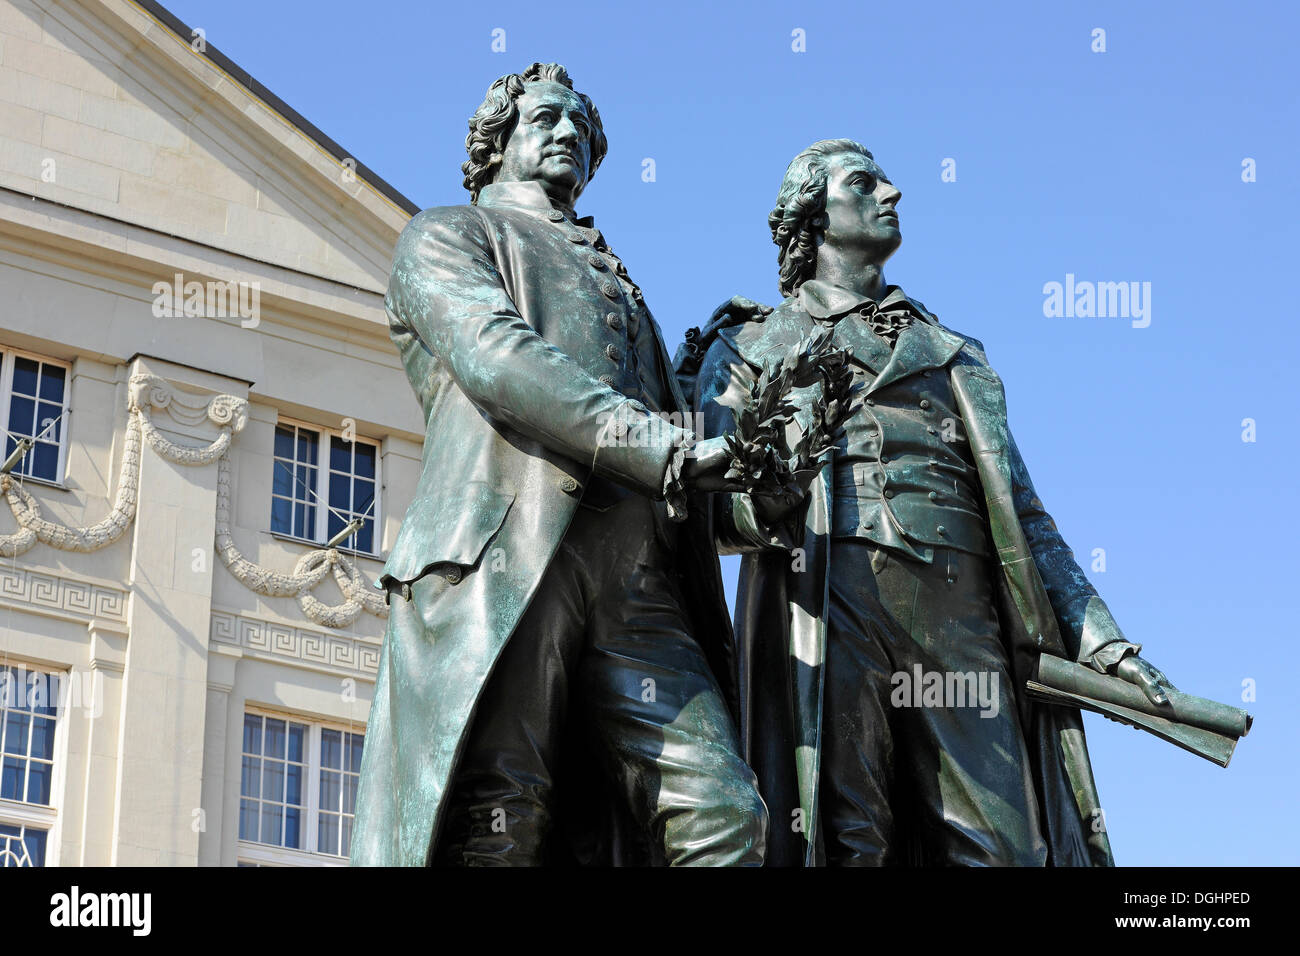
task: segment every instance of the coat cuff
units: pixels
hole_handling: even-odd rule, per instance
[[[674,461],[694,437],[691,432],[673,425],[662,416],[650,412],[639,401],[631,400],[620,405],[612,414],[602,415],[601,429],[592,466],[594,471],[655,500],[663,500],[668,486],[668,476]]]
[[[1087,663],[1102,674],[1113,673],[1117,664],[1127,656],[1137,656],[1141,650],[1141,644],[1134,644],[1124,641],[1116,641],[1106,645],[1090,657]]]
[[[694,435],[689,435],[674,448],[669,458],[663,481],[663,498],[667,506],[667,517],[674,522],[684,521],[689,516],[687,503],[688,491],[682,477],[683,468],[694,440]]]

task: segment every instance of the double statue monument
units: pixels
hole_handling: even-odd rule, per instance
[[[363,756],[350,859],[364,865],[1109,865],[1113,861],[1086,749],[1080,707],[1103,711],[1224,763],[1248,716],[1178,692],[1122,633],[1044,509],[1008,428],[1003,387],[978,340],[951,330],[883,275],[900,239],[897,189],[862,145],[848,139],[816,142],[790,162],[769,219],[784,301],[774,309],[734,297],[689,335],[673,361],[640,289],[593,222],[573,208],[608,149],[598,111],[558,64],[536,64],[495,81],[469,124],[464,182],[471,204],[425,209],[398,239],[386,302],[392,335],[426,419],[422,477],[384,571],[390,611]],[[743,554],[734,629],[724,599],[719,553]]]

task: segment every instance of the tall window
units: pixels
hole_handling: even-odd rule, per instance
[[[319,543],[329,541],[355,518],[360,520],[360,527],[342,543],[341,547],[371,554],[375,553],[375,529],[378,512],[377,444],[361,438],[346,439],[340,434],[287,422],[276,426],[272,499],[272,531]],[[328,453],[322,457],[322,443],[327,444]]]
[[[0,866],[46,866],[47,843],[58,814],[51,805],[54,792],[57,709],[63,681],[59,674],[18,666],[0,668],[0,751],[3,755],[0,773]]]
[[[34,439],[35,444],[14,468],[12,473],[57,483],[62,482],[65,461],[69,368],[65,364],[10,350],[3,350],[0,362],[0,419],[6,427],[4,459],[10,455],[23,437]]]
[[[250,712],[244,718],[239,836],[243,863],[311,864],[311,853],[339,858],[349,855],[364,734],[326,725],[296,721],[287,717]],[[279,848],[269,852],[261,847]]]

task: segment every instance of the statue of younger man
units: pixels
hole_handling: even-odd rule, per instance
[[[830,329],[834,345],[849,349],[862,403],[804,502],[784,516],[732,494],[715,498],[719,547],[745,553],[737,601],[742,734],[772,816],[769,864],[1107,865],[1112,862],[1078,709],[1034,704],[1023,691],[1041,655],[1056,655],[1129,680],[1161,704],[1170,685],[1123,634],[1044,509],[1009,429],[1003,385],[978,340],[945,328],[921,303],[885,281],[884,265],[900,244],[897,189],[862,144],[828,139],[800,152],[789,165],[768,223],[779,252],[780,306],[764,320],[723,329],[709,342],[694,341],[682,365],[701,358],[694,399],[709,436],[731,430],[734,412],[763,368],[809,334]]]

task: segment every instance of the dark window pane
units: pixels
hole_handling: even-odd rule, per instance
[[[376,446],[361,442],[356,442],[354,454],[354,472],[357,477],[372,479],[375,477],[375,463],[377,452]]]
[[[363,552],[373,553],[373,520],[367,519],[363,527],[354,537],[355,545],[356,550]]]
[[[278,458],[273,460],[273,493],[287,497],[292,497],[294,484],[292,464]]]
[[[290,724],[288,740],[288,759],[299,763],[303,762],[304,746],[306,727],[300,724]]]
[[[315,433],[300,429],[297,435],[297,460],[314,466],[317,462],[317,437]]]
[[[318,847],[321,852],[334,854],[338,852],[339,833],[338,818],[335,814],[322,813],[319,820],[318,839]]]
[[[14,434],[30,436],[34,436],[35,408],[37,403],[32,399],[14,395],[11,400],[10,415],[8,429]]]
[[[358,778],[351,775],[345,775],[343,779],[343,812],[350,814],[355,813],[355,805],[357,785]]]
[[[52,776],[52,765],[33,761],[29,764],[28,775],[27,802],[48,805],[50,801]]]
[[[24,777],[25,761],[14,757],[4,757],[3,769],[0,773],[0,798],[22,801],[23,797],[22,793]]]
[[[19,712],[9,712],[6,716],[6,724],[4,744],[4,752],[8,754],[25,755],[27,752],[28,740],[27,740],[30,717],[27,713]]]
[[[341,789],[340,774],[334,771],[322,770],[320,778],[320,787],[319,804],[322,810],[337,812],[341,809]]]
[[[55,727],[55,721],[50,718],[34,717],[33,722],[31,745],[31,756],[49,760],[53,759]]]
[[[38,362],[18,356],[15,360],[13,382],[13,389],[15,393],[33,397],[37,395]]]
[[[285,534],[293,534],[292,519],[292,504],[287,498],[273,497],[272,502],[272,522],[271,527],[273,531]]]
[[[260,793],[260,780],[261,758],[246,755],[242,758],[241,779],[241,796],[248,797],[257,797]]]
[[[294,507],[294,519],[292,531],[289,533],[302,537],[308,537],[306,519],[306,506],[302,504],[296,504]]]
[[[331,436],[330,449],[330,468],[335,471],[351,473],[351,461],[352,444],[337,436]]]
[[[321,766],[333,769],[340,769],[342,765],[342,759],[341,732],[337,730],[321,729]]]
[[[329,506],[341,512],[347,512],[350,505],[349,485],[351,480],[345,475],[331,474],[329,485]]]
[[[285,781],[284,764],[274,760],[265,760],[263,765],[262,778],[262,799],[279,802],[284,802],[284,787]]]
[[[373,501],[375,491],[373,482],[358,479],[354,484],[354,490],[352,510],[359,515],[366,514]]]
[[[63,367],[46,364],[42,370],[40,384],[40,398],[62,405],[64,396],[64,388],[66,371]]]
[[[15,701],[15,705],[12,709],[30,712],[37,707],[42,707],[48,702],[49,692],[47,677],[43,672],[35,671],[28,671],[23,685],[25,692],[21,700]]]
[[[244,720],[243,753],[261,755],[262,718],[256,715],[246,714]]]
[[[275,457],[289,460],[293,460],[294,438],[293,429],[285,426],[277,426],[275,431],[274,452]]]
[[[303,537],[314,540],[316,536],[317,509],[315,505],[307,505],[305,508],[305,520],[302,533]]]
[[[241,799],[239,825],[239,840],[257,841],[259,837],[258,820],[258,805],[255,800]]]
[[[267,717],[265,721],[265,729],[264,754],[269,757],[273,757],[283,760],[285,756],[286,744],[286,726],[284,720]]]
[[[293,492],[294,496],[300,500],[313,501],[316,490],[316,484],[315,469],[300,463],[296,469]]]
[[[341,822],[342,826],[340,854],[346,856],[350,853],[350,843],[352,832],[353,820],[348,817],[344,817]]]
[[[45,862],[47,835],[46,831],[27,828],[23,841],[26,846],[30,860],[31,866],[44,866]]]
[[[265,806],[261,816],[261,842],[277,845],[281,845],[281,828],[282,820],[280,807],[272,806]]]
[[[62,407],[45,402],[39,402],[37,408],[37,433],[43,436],[44,440],[58,444],[62,427]]]
[[[332,540],[337,533],[342,530],[345,523],[342,519],[332,512],[327,513],[327,540]],[[345,540],[343,546],[350,546],[350,541]]]
[[[34,714],[52,717],[56,716],[56,709],[59,703],[59,696],[62,691],[62,684],[59,676],[51,674],[42,674],[42,683],[43,695],[41,700],[28,699]],[[87,684],[83,684],[81,692],[83,695],[87,693],[89,688]]]
[[[50,481],[57,481],[59,477],[58,470],[59,447],[39,441],[28,454],[28,460],[32,464],[27,474]]]
[[[285,803],[301,806],[304,802],[302,798],[302,767],[290,765],[286,769],[286,786]]]
[[[297,849],[300,845],[299,811],[295,809],[287,809],[285,816],[285,831],[284,846]]]
[[[360,768],[363,750],[364,738],[364,734],[351,734],[348,741],[349,757],[348,765],[347,769],[354,773],[360,772]]]

